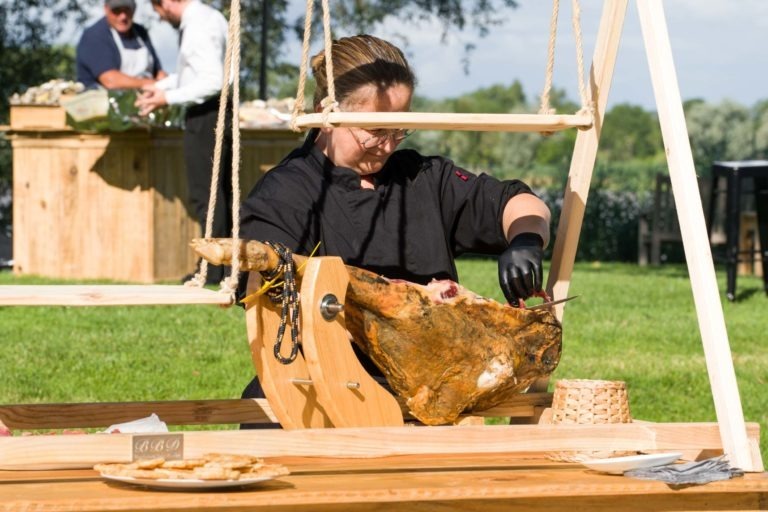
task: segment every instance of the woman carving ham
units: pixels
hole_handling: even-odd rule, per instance
[[[469,172],[445,157],[423,155],[411,149],[397,149],[409,133],[398,129],[320,128],[310,130],[303,145],[289,154],[257,183],[241,207],[242,238],[278,242],[298,254],[308,255],[318,245],[316,255],[338,255],[345,263],[391,278],[428,285],[433,279],[458,281],[454,258],[466,252],[497,255],[499,282],[503,294],[512,306],[542,290],[542,253],[549,240],[550,212],[545,204],[520,180],[500,180],[488,175]],[[367,34],[335,40],[332,46],[335,92],[341,112],[409,112],[416,79],[402,52],[392,44]],[[322,112],[321,99],[327,96],[325,55],[321,52],[312,59],[312,69],[317,85],[314,100],[315,111]],[[264,396],[256,378],[243,393],[245,397]],[[374,375],[381,373],[360,354],[364,367]]]

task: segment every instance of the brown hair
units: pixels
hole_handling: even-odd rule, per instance
[[[416,79],[402,51],[389,42],[370,35],[357,35],[333,41],[331,48],[334,76],[335,94],[337,102],[342,103],[359,88],[368,85],[374,85],[381,90],[385,89],[395,84],[403,84],[414,90]],[[311,59],[311,68],[317,85],[314,97],[314,107],[319,106],[322,99],[328,95],[328,86],[326,74],[326,63],[324,51],[321,51]]]

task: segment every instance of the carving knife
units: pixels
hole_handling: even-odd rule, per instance
[[[534,306],[526,307],[526,309],[531,310],[546,308],[562,303],[572,300],[580,296],[571,296],[566,298],[550,301],[535,305]]]

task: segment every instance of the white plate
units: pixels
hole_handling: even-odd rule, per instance
[[[101,474],[102,478],[119,482],[149,487],[155,488],[178,489],[206,489],[236,487],[241,487],[273,479],[275,477],[267,476],[257,478],[234,480],[210,480],[188,479],[146,479],[115,475]]]
[[[675,452],[673,453],[665,453],[649,454],[591,460],[583,461],[582,464],[587,467],[594,470],[614,474],[622,474],[626,471],[639,468],[643,468],[666,465],[676,461],[682,456],[682,453]]]

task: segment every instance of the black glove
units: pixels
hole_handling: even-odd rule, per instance
[[[498,258],[498,271],[500,287],[507,301],[514,307],[519,307],[519,300],[527,298],[542,290],[542,274],[543,240],[540,235],[533,233],[521,233],[513,238],[507,247]]]

